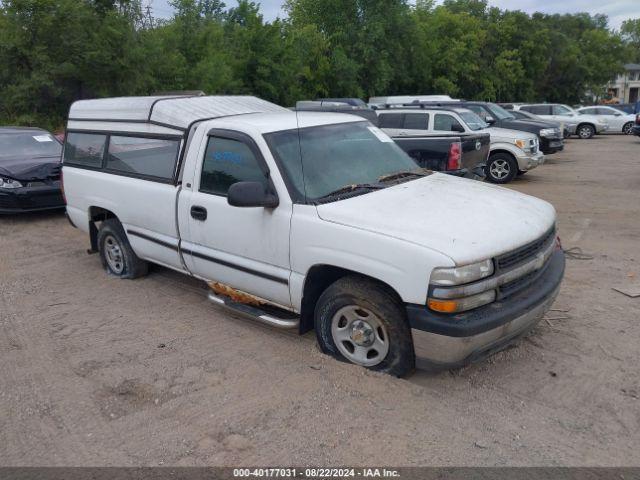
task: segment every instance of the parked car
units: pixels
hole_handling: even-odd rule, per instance
[[[545,120],[532,113],[522,110],[508,110],[516,119],[521,120],[529,120],[542,121],[546,122],[553,128],[559,128],[562,132],[564,140],[568,138],[573,134],[575,134],[577,123],[554,122],[549,120]]]
[[[624,112],[624,113],[631,114],[640,114],[640,101],[638,101],[634,103],[618,104],[610,104],[611,107],[615,108]]]
[[[544,163],[544,156],[538,148],[538,137],[534,134],[526,132],[506,129],[490,126],[472,111],[465,108],[443,107],[435,107],[428,104],[419,105],[411,104],[402,107],[377,110],[380,127],[388,134],[394,137],[407,134],[419,135],[437,132],[478,133],[490,133],[490,150],[485,169],[486,179],[493,183],[509,183],[518,173],[522,174]],[[411,113],[415,117],[423,116],[424,121],[412,120],[412,128],[398,128],[398,115],[405,115]]]
[[[630,134],[636,119],[635,114],[627,114],[610,106],[600,105],[596,106],[582,107],[576,110],[581,116],[584,115],[597,116],[602,118],[608,125],[607,133],[619,133]]]
[[[345,103],[352,106],[362,108],[369,108],[363,100],[359,98],[347,97],[341,98],[322,98],[316,99],[316,101],[327,102],[332,102]]]
[[[562,131],[559,127],[549,125],[547,121],[531,120],[530,119],[524,120],[516,119],[511,112],[494,103],[489,102],[471,101],[457,101],[453,102],[435,102],[440,106],[449,106],[465,108],[471,110],[491,126],[495,127],[532,133],[538,136],[538,140],[540,149],[544,154],[552,154],[564,150],[564,139]]]
[[[418,135],[414,132],[391,135],[393,141],[412,157],[420,167],[457,176],[475,179],[482,179],[486,176],[484,170],[489,152],[490,138],[488,134],[467,134],[439,132],[423,132]],[[351,106],[341,102],[325,101],[298,101],[296,111],[322,111],[326,112],[354,114],[364,117],[374,125],[378,126],[378,117],[375,111]],[[401,125],[406,124],[409,128],[414,120],[419,122],[423,115],[411,113],[398,113],[395,119]]]
[[[215,97],[182,98],[138,97],[77,101],[70,109],[63,167],[68,216],[73,224],[89,234],[91,249],[98,252],[107,272],[122,279],[144,276],[150,261],[209,282],[211,301],[265,324],[304,332],[314,329],[321,351],[355,364],[396,375],[404,375],[417,365],[446,368],[464,365],[505,347],[530,330],[550,307],[556,297],[564,271],[564,255],[557,238],[555,210],[548,202],[523,194],[420,169],[384,132],[359,118],[342,114],[294,112],[253,97]]]
[[[0,131],[0,213],[2,214],[64,208],[64,202],[60,186],[60,166],[62,146],[49,132],[38,128],[18,127],[2,127]]]
[[[370,107],[375,109],[380,108],[386,108],[391,105],[405,104],[414,102],[415,103],[434,101],[453,101],[454,99],[448,95],[397,95],[391,96],[370,97],[368,104]]]
[[[366,119],[374,125],[377,123],[377,116],[375,111],[366,106],[354,106],[345,102],[330,100],[317,100],[313,101],[298,101],[295,108],[292,110],[303,111],[311,111],[324,112],[343,113],[356,115]]]
[[[635,135],[640,136],[640,114],[639,112],[636,116],[635,124],[633,128],[631,133]]]
[[[596,116],[586,115],[581,115],[570,107],[562,104],[528,104],[526,105],[515,105],[513,109],[527,111],[537,115],[544,119],[562,122],[569,124],[577,121],[575,135],[582,139],[590,139],[596,134],[605,132],[608,128],[605,120]]]

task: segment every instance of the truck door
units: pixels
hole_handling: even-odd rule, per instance
[[[185,259],[192,273],[207,280],[217,282],[260,297],[286,307],[291,305],[289,290],[290,265],[289,258],[289,233],[292,210],[290,202],[281,202],[276,208],[252,207],[235,207],[228,204],[227,191],[232,184],[242,181],[262,182],[266,185],[270,184],[268,168],[259,148],[249,136],[238,132],[223,130],[210,131],[204,150],[200,152],[191,187],[180,194],[180,215],[187,216],[188,231],[182,232],[182,248]]]

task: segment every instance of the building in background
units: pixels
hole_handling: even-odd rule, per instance
[[[637,103],[640,99],[640,64],[626,64],[624,67],[625,71],[620,75],[617,78],[614,82],[610,83],[607,87],[608,92],[612,100],[617,100],[617,103]]]

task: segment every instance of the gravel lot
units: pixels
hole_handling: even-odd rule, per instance
[[[565,280],[554,310],[526,340],[482,363],[457,371],[431,375],[420,372],[403,381],[335,361],[317,352],[313,333],[303,336],[272,330],[221,310],[209,303],[201,283],[157,266],[148,277],[133,282],[106,276],[96,255],[86,255],[88,241],[84,234],[72,228],[62,214],[38,214],[0,219],[0,465],[312,465],[568,465],[640,465],[640,298],[632,299],[612,290],[614,286],[640,284],[640,138],[602,135],[590,141],[569,140],[566,152],[547,157],[547,164],[515,181],[510,188],[547,199],[558,209],[560,233],[565,248],[580,247],[593,260],[568,260]]]

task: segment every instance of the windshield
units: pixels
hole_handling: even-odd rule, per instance
[[[344,187],[354,185],[375,184],[379,182],[381,177],[407,171],[420,171],[418,165],[382,131],[367,122],[355,122],[353,123],[331,124],[277,132],[264,135],[272,153],[279,163],[295,201],[311,202],[320,199]]]
[[[0,157],[14,157],[18,156],[31,157],[41,157],[60,156],[62,148],[59,142],[47,132],[37,131],[29,131],[27,132],[0,134]]]
[[[553,113],[556,115],[564,115],[576,113],[574,110],[569,107],[565,105],[555,105]]]
[[[496,104],[492,103],[488,103],[487,105],[493,116],[498,120],[511,120],[516,119],[511,113],[500,106]]]
[[[470,129],[475,131],[483,129],[489,127],[489,126],[480,116],[475,113],[471,111],[460,111],[457,112],[462,119],[467,125]]]

